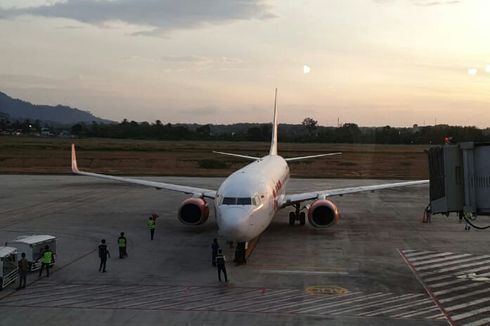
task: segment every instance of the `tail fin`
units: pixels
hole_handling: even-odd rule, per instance
[[[269,155],[277,155],[277,125],[278,127],[277,118],[277,88],[275,89],[274,112],[272,131],[272,137],[270,151]]]

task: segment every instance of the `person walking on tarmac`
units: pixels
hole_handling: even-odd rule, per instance
[[[149,231],[150,229],[150,234],[151,240],[153,240],[156,226],[156,220],[158,217],[159,216],[155,213],[153,213],[152,216],[149,217],[147,224]]]
[[[50,250],[49,245],[46,245],[43,252],[42,251],[41,260],[42,262],[41,267],[39,273],[39,277],[43,276],[42,275],[43,269],[46,268],[46,276],[49,277],[49,270],[51,266],[54,262],[54,253]]]
[[[26,258],[25,259],[26,255],[27,254],[23,253],[21,255],[22,259],[18,262],[19,280],[19,285],[17,289],[21,289],[26,287],[26,282],[27,274],[29,270],[29,263]]]
[[[218,252],[218,251],[220,248],[218,242],[216,238],[214,238],[212,245],[212,266],[216,267],[216,259]]]
[[[121,259],[128,256],[127,251],[127,240],[124,232],[121,232],[119,237],[117,241],[119,250],[119,258]]]
[[[221,283],[222,281],[221,276],[221,272],[223,272],[224,276],[225,282],[228,282],[227,274],[226,269],[226,260],[224,255],[223,254],[221,249],[219,249],[216,258],[216,262],[218,270],[218,278]]]
[[[107,248],[106,241],[107,240],[103,239],[102,238],[101,243],[98,247],[100,262],[99,268],[99,272],[106,272],[106,266],[107,258],[110,258],[110,254]]]

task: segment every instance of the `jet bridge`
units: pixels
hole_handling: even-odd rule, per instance
[[[457,144],[448,144],[440,146],[433,146],[428,150],[430,183],[430,203],[427,210],[428,214],[443,214],[448,215],[452,212],[458,213],[461,218],[471,216],[490,215],[490,143],[483,143],[466,142]]]

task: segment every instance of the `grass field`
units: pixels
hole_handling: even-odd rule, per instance
[[[171,141],[100,139],[35,138],[2,136],[0,140],[0,174],[70,174],[70,146],[72,142],[76,143],[79,168],[88,171],[120,175],[205,176],[226,176],[248,163],[246,160],[214,154],[212,150],[231,152],[255,156],[264,156],[268,151],[269,143],[241,142]],[[279,152],[283,157],[302,156],[341,151],[343,155],[308,160],[291,163],[291,177],[324,178],[376,178],[411,179],[428,178],[426,146],[416,145],[329,144],[313,144],[279,143]]]

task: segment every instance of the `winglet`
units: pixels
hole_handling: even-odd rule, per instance
[[[277,119],[277,88],[275,89],[274,112],[272,131],[272,138],[271,142],[270,155],[277,155],[277,124],[278,126]]]
[[[72,172],[75,173],[79,173],[80,171],[78,170],[76,157],[75,146],[76,145],[72,144],[71,157],[71,164]]]

